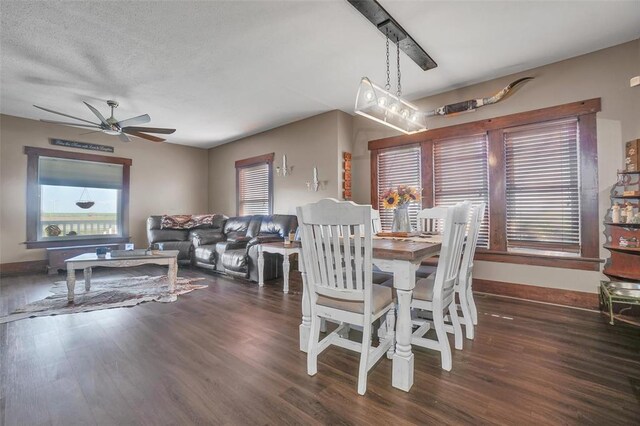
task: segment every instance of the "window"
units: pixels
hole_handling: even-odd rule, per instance
[[[272,165],[274,153],[261,156],[254,157],[243,160],[236,161],[237,189],[237,214],[240,216],[255,215],[268,215],[272,214],[273,207],[272,174]]]
[[[28,160],[27,248],[115,242],[122,242],[128,239],[128,196],[130,159],[35,148],[25,147]]]
[[[378,203],[381,190],[389,186],[389,173],[397,173],[401,176],[420,176],[423,184],[423,207],[446,206],[466,199],[473,202],[486,201],[488,206],[481,230],[479,248],[475,258],[482,260],[598,271],[600,266],[599,250],[598,180],[596,115],[601,109],[601,99],[597,98],[500,117],[433,129],[420,133],[369,141],[369,148],[372,152],[372,202]],[[420,164],[406,162],[393,169],[392,153],[412,152],[422,150],[415,157]]]
[[[393,209],[383,209],[382,193],[391,188],[397,188],[398,185],[405,185],[420,188],[422,187],[421,178],[421,150],[420,146],[413,146],[384,150],[379,153],[377,157],[377,180],[378,184],[377,203],[377,208],[379,212],[383,230],[391,230],[393,219]],[[421,203],[417,202],[411,202],[408,207],[411,223],[415,228],[417,215],[421,208]]]
[[[488,142],[486,133],[464,137],[460,137],[438,140],[433,143],[434,206],[451,206],[466,200],[476,203],[484,202],[489,205],[489,193],[487,155]],[[485,216],[479,232],[478,247],[488,248],[489,238],[489,210],[488,206],[485,210]]]
[[[580,202],[578,156],[578,131],[576,118],[508,129],[504,131],[506,174],[506,201],[507,245],[509,251],[526,250],[544,250],[554,252],[580,253]]]

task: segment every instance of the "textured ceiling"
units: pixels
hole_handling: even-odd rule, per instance
[[[365,75],[382,84],[385,77],[383,36],[345,0],[328,1],[100,2],[0,2],[1,59],[1,113],[23,117],[55,119],[60,118],[33,108],[32,103],[92,120],[93,116],[80,101],[85,100],[107,113],[107,106],[101,102],[113,98],[122,104],[115,116],[121,119],[147,112],[152,117],[151,126],[178,128],[168,141],[206,148],[336,108],[351,114],[359,79]],[[402,54],[403,90],[409,100],[502,76],[640,38],[640,1],[551,2],[533,1],[484,2],[430,1],[419,2],[380,0],[383,5],[440,66],[425,73]]]

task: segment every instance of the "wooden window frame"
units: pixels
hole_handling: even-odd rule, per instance
[[[131,159],[126,158],[58,150],[25,146],[23,151],[27,156],[27,189],[26,248],[30,249],[84,245],[108,244],[113,243],[124,243],[130,241],[129,230],[130,173]],[[38,166],[40,157],[46,157],[88,161],[101,163],[118,164],[123,166],[123,183],[119,214],[122,219],[122,236],[113,236],[86,238],[66,238],[60,241],[38,241],[37,230],[40,207],[39,199]]]
[[[269,197],[269,214],[272,215],[273,213],[274,196],[273,191],[273,164],[275,153],[270,153],[261,155],[235,161],[236,177],[236,215],[240,217],[240,198],[239,175],[241,169],[255,166],[263,164],[267,164],[269,169],[269,181],[268,185]]]
[[[410,135],[403,135],[369,141],[368,147],[371,152],[371,199],[373,205],[377,205],[377,154],[383,149],[420,143],[422,147],[422,208],[433,207],[433,140],[465,136],[486,132],[488,139],[489,186],[490,225],[489,232],[489,249],[478,248],[475,258],[479,260],[596,271],[600,270],[599,242],[598,167],[596,114],[601,110],[601,98],[594,98],[586,100],[514,114],[456,125],[433,129]],[[566,256],[507,252],[506,229],[505,157],[503,131],[507,128],[556,120],[577,117],[579,139],[581,249],[580,256]]]

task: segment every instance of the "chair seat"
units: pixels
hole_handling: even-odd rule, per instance
[[[431,273],[428,277],[420,279],[416,283],[413,294],[413,298],[426,301],[433,301],[433,292],[435,277],[435,273]]]
[[[364,303],[357,301],[349,301],[341,300],[325,296],[318,295],[318,299],[317,304],[328,307],[351,312],[358,313],[364,313]],[[393,302],[392,293],[391,288],[373,284],[372,287],[372,314],[376,314]]]

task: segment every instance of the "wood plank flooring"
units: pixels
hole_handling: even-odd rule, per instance
[[[313,378],[306,374],[306,355],[298,351],[301,294],[299,276],[294,275],[289,296],[282,293],[281,281],[267,283],[265,288],[192,269],[180,269],[180,276],[206,277],[209,287],[180,297],[176,304],[147,303],[136,307],[24,320],[0,326],[0,425],[104,425],[275,424],[638,424],[640,420],[640,329],[623,324],[610,327],[600,314],[489,296],[478,295],[479,321],[475,341],[464,340],[464,351],[454,351],[452,372],[442,371],[438,353],[415,347],[415,383],[409,394],[391,388],[391,361],[384,358],[370,372],[366,397],[356,395],[358,354],[332,347],[319,357],[319,373]],[[46,296],[53,281],[64,280],[64,276],[26,275],[3,278],[0,282],[0,312],[5,313],[22,304]],[[164,269],[146,266],[124,270],[95,270],[94,280],[109,276],[159,275]]]

